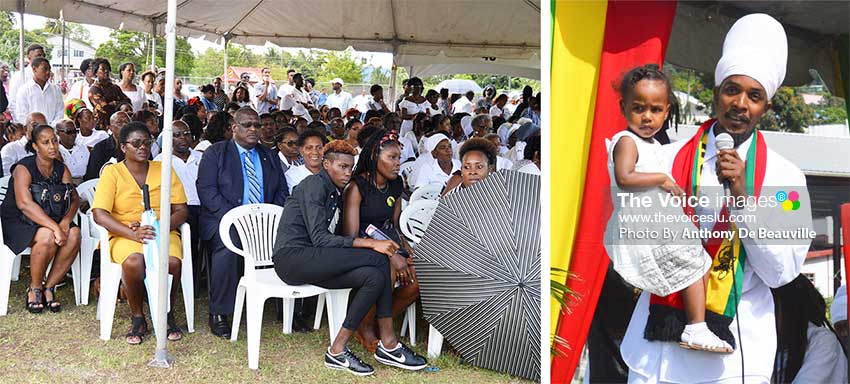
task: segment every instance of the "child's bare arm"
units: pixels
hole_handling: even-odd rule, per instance
[[[663,173],[644,173],[635,171],[635,165],[638,159],[638,154],[637,145],[631,137],[622,137],[617,143],[614,148],[613,157],[616,182],[620,188],[629,189],[645,189],[653,187],[660,187],[667,191],[678,195],[684,193],[669,176]]]

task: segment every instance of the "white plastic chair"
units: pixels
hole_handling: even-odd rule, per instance
[[[273,268],[272,250],[277,234],[277,228],[283,213],[283,207],[270,204],[249,204],[233,208],[224,215],[219,226],[219,235],[224,245],[233,252],[245,258],[244,276],[240,279],[237,290],[231,334],[231,341],[236,341],[240,325],[243,307],[247,296],[247,315],[248,365],[250,369],[258,369],[262,317],[264,304],[267,298],[283,298],[284,333],[291,333],[295,298],[319,296],[314,328],[319,329],[325,300],[327,302],[330,339],[334,340],[341,327],[347,310],[349,289],[330,290],[312,285],[288,285],[279,278]],[[235,246],[230,234],[234,226],[243,248]]]
[[[81,233],[80,256],[74,264],[73,268],[79,268],[80,275],[79,284],[80,300],[78,305],[88,305],[91,285],[91,274],[93,259],[93,255],[97,247],[100,237],[98,230],[93,227],[88,219],[87,215],[91,208],[79,212],[79,222]],[[99,179],[93,179],[81,183],[77,188],[77,192],[80,198],[81,202],[87,202],[90,206],[93,201],[96,188]]]
[[[408,161],[400,165],[399,174],[403,179],[407,185],[410,185],[410,179],[409,179],[413,170],[415,163],[415,161]]]
[[[400,221],[401,230],[407,240],[414,246],[420,242],[425,232],[438,205],[438,201],[425,199],[419,199],[410,203],[406,209],[401,212]]]
[[[100,246],[100,292],[97,310],[97,318],[100,322],[100,340],[107,340],[111,339],[111,334],[119,287],[122,276],[122,266],[111,261],[111,255],[109,243],[109,232],[94,221],[90,211],[87,216],[92,226],[98,230]],[[188,224],[184,223],[180,227],[183,258],[181,270],[181,284],[186,315],[188,332],[194,333],[194,290],[191,246],[190,242],[191,232]]]
[[[410,200],[411,203],[417,200],[424,199],[438,201],[442,192],[444,185],[440,184],[429,184],[420,187],[415,190],[411,195]]]

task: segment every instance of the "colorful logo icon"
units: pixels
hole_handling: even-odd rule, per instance
[[[775,196],[777,201],[781,203],[781,207],[786,211],[798,210],[800,207],[799,194],[795,191],[791,191],[787,193],[784,191],[778,191]]]

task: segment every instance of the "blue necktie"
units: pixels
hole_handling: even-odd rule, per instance
[[[245,151],[243,160],[248,180],[249,193],[248,195],[249,199],[248,204],[257,204],[262,203],[261,197],[261,193],[259,183],[254,165],[250,157],[250,153]]]

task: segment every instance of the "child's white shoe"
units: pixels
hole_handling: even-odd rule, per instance
[[[705,322],[694,324],[688,324],[681,336],[679,345],[684,348],[688,349],[718,353],[723,353],[728,354],[734,351],[730,344],[716,336],[707,326]]]

